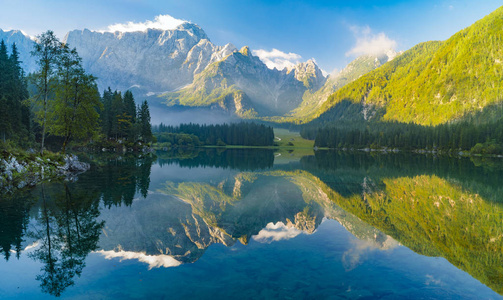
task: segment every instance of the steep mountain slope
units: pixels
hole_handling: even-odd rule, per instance
[[[76,47],[83,60],[84,66],[87,71],[99,77],[98,82],[101,89],[110,86],[115,89],[123,90],[136,88],[145,94],[162,92],[177,89],[192,82],[194,75],[202,71],[207,65],[220,59],[236,49],[230,44],[223,47],[213,45],[203,30],[197,25],[190,23],[183,23],[173,30],[165,30],[149,29],[145,31],[131,32],[106,32],[102,33],[86,30],[77,30],[69,32],[64,40],[72,47]]]
[[[316,114],[317,121],[354,120],[376,120],[409,122],[425,125],[435,125],[455,120],[478,111],[492,104],[500,103],[503,98],[503,6],[471,26],[457,33],[445,42],[429,42],[417,45],[399,57],[342,88],[329,97]]]
[[[333,93],[345,85],[357,79],[363,75],[375,69],[394,58],[398,54],[392,50],[377,56],[369,55],[360,56],[347,65],[342,71],[332,76],[329,76],[323,85],[313,91],[308,91],[304,94],[302,103],[295,109],[291,113],[289,117],[285,118],[286,121],[294,120],[300,122],[307,119],[315,113],[328,98]]]
[[[238,52],[233,52],[222,60],[214,63],[209,66],[202,72],[196,76],[193,83],[177,92],[164,94],[167,105],[204,106],[217,105],[245,117],[282,115],[296,108],[302,102],[302,96],[306,90],[315,90],[324,84],[325,79],[320,70],[313,61],[300,64],[292,70],[282,70],[270,69],[257,57],[252,55],[249,47],[244,47]]]
[[[15,43],[18,51],[22,67],[26,73],[29,73],[35,71],[37,67],[35,60],[32,58],[30,53],[33,49],[35,42],[28,36],[24,34],[18,30],[4,31],[0,29],[0,40],[4,40],[8,48],[10,54],[11,48],[13,43]]]
[[[231,43],[221,47],[212,44],[205,32],[198,26],[187,22],[172,30],[148,29],[144,31],[128,32],[101,32],[86,30],[75,30],[68,33],[63,41],[71,47],[75,47],[82,58],[85,69],[90,73],[98,77],[97,83],[100,90],[110,88],[124,91],[130,89],[134,94],[136,99],[147,99],[157,108],[153,115],[157,121],[164,119],[160,114],[183,110],[192,111],[196,108],[224,113],[228,117],[234,115],[246,118],[253,118],[259,116],[280,116],[296,108],[302,101],[302,97],[306,91],[313,93],[327,81],[313,59],[299,64],[290,70],[271,70],[257,57],[252,55],[250,49],[246,46],[239,52]],[[36,70],[35,59],[30,55],[34,42],[20,31],[0,32],[0,38],[4,39],[9,46],[14,42],[18,45],[25,68],[29,73]],[[164,93],[168,106],[178,106],[167,109],[156,96]]]

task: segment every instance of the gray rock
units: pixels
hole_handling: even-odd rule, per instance
[[[67,155],[65,158],[65,164],[62,168],[62,170],[66,173],[70,173],[68,172],[75,173],[80,173],[89,170],[90,166],[88,163],[81,162],[79,161],[77,156],[75,155]]]

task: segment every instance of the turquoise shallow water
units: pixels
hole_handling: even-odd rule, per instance
[[[48,299],[58,297],[73,299],[437,299],[500,299],[501,277],[501,208],[498,185],[493,180],[501,173],[493,166],[489,169],[469,161],[431,161],[427,158],[347,156],[324,154],[283,165],[235,165],[235,156],[242,157],[241,153],[225,153],[210,164],[212,153],[208,153],[202,162],[193,157],[188,160],[135,158],[101,158],[100,165],[73,183],[48,183],[28,192],[0,200],[2,220],[0,240],[5,259],[0,262],[0,298],[5,299]]]

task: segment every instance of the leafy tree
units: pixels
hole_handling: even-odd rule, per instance
[[[99,114],[97,110],[101,104],[99,94],[97,90],[95,82],[96,78],[86,73],[81,64],[81,60],[75,48],[70,50],[67,46],[64,46],[59,57],[56,81],[56,87],[55,100],[49,111],[48,116],[49,133],[64,138],[62,149],[63,154],[66,150],[66,146],[71,138],[81,139],[91,137],[97,133]]]
[[[42,126],[41,141],[41,154],[43,154],[46,132],[47,115],[49,108],[49,103],[51,94],[53,91],[53,85],[51,84],[54,79],[57,63],[62,50],[62,44],[55,35],[53,31],[49,30],[48,31],[37,36],[37,42],[31,54],[37,58],[37,62],[39,66],[39,70],[34,75],[35,83],[38,89],[38,95],[36,95],[35,100],[41,107],[36,116],[36,121]]]

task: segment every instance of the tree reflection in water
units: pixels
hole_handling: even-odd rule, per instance
[[[35,278],[40,282],[43,292],[59,297],[66,288],[73,285],[75,276],[80,276],[85,265],[85,259],[91,251],[96,250],[100,233],[104,225],[104,221],[98,222],[99,210],[99,194],[89,194],[88,190],[76,188],[71,190],[66,183],[47,188],[45,184],[41,184],[41,209],[37,218],[40,227],[33,231],[28,231],[28,236],[35,239],[39,242],[39,247],[28,256],[43,263],[42,273]]]

